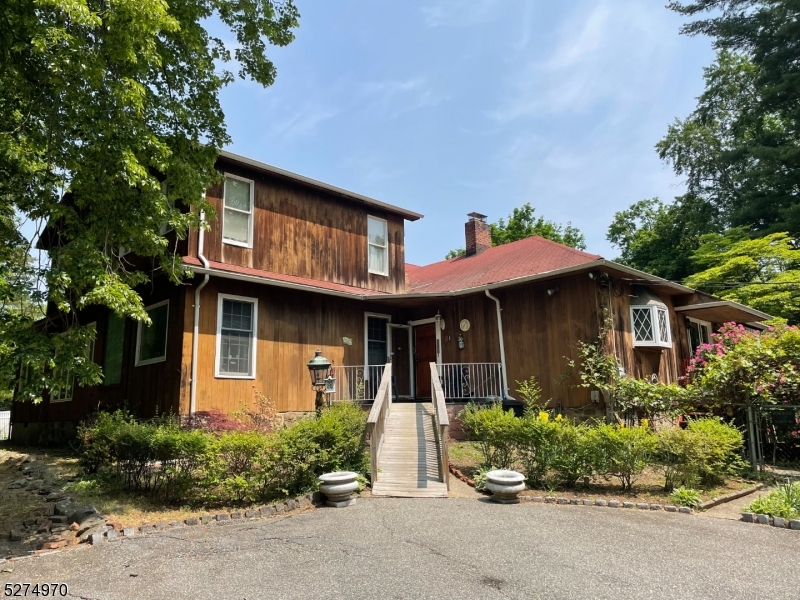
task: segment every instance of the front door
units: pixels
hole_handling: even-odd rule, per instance
[[[394,391],[397,397],[409,398],[413,398],[413,391],[411,388],[411,363],[409,347],[411,339],[410,332],[410,327],[407,325],[402,325],[390,324],[391,334],[391,351],[392,373],[394,381]]]
[[[414,328],[415,346],[415,366],[416,398],[432,398],[430,363],[436,361],[436,323],[431,323],[418,326]]]

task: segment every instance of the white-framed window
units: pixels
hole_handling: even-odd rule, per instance
[[[707,344],[711,342],[712,324],[709,322],[697,319],[691,317],[687,317],[687,327],[689,335],[688,336],[691,354],[694,355],[698,347],[702,344]]]
[[[388,246],[388,225],[386,220],[368,215],[368,269],[371,274],[388,275],[389,271]]]
[[[50,391],[50,402],[52,403],[67,402],[73,399],[75,381],[74,374],[63,369],[62,369],[53,374],[57,379],[66,381],[64,385],[55,389]]]
[[[169,311],[169,301],[166,300],[145,308],[152,323],[148,326],[139,320],[137,332],[136,357],[135,366],[141,366],[166,361],[166,353]]]
[[[215,374],[217,378],[231,378],[254,379],[256,370],[257,324],[258,300],[254,298],[236,296],[224,294],[218,295],[217,332]]]
[[[655,305],[631,306],[631,317],[633,341],[635,347],[672,347],[668,309],[663,305],[653,304]]]
[[[222,225],[222,232],[223,242],[229,244],[252,248],[253,230],[254,181],[230,174],[225,174]]]

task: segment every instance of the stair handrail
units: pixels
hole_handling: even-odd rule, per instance
[[[436,362],[430,362],[432,399],[435,430],[438,439],[441,480],[446,486],[449,491],[449,452],[448,448],[449,438],[449,418],[446,407],[445,398],[438,371]]]
[[[389,414],[392,402],[391,383],[392,364],[387,362],[373,404],[367,419],[367,432],[370,442],[371,482],[373,486],[378,480],[378,462],[385,436],[385,424]]]

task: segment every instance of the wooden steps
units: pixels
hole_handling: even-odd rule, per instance
[[[379,467],[377,481],[372,484],[372,496],[409,497],[447,497],[447,486],[442,480],[442,474],[439,456],[439,448],[434,429],[433,416],[433,408],[431,403],[392,403],[385,425],[385,436],[378,460]]]

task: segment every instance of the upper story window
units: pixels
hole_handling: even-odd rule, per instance
[[[255,374],[256,354],[257,309],[258,303],[257,299],[219,294],[217,330],[216,376],[232,378],[254,378]]]
[[[166,361],[166,351],[168,327],[169,301],[163,301],[145,309],[151,321],[149,326],[140,321],[138,325],[136,355],[136,366],[151,364]]]
[[[254,182],[234,175],[225,175],[222,223],[222,235],[224,243],[252,248],[253,228]]]
[[[384,275],[388,275],[388,228],[386,220],[370,216],[368,216],[368,269],[370,273]]]

